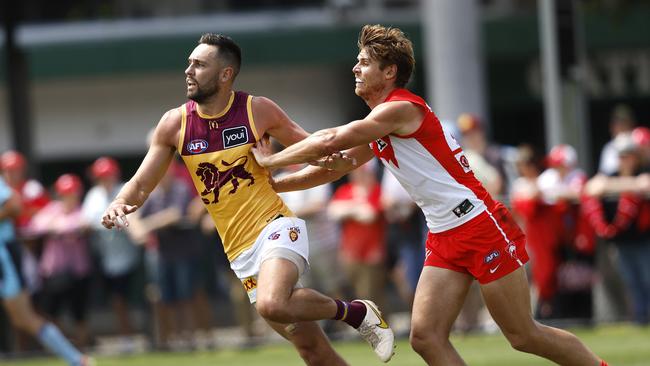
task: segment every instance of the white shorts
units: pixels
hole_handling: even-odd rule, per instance
[[[306,226],[304,220],[294,217],[281,217],[269,223],[257,238],[253,246],[240,254],[230,263],[231,268],[242,283],[249,297],[251,303],[256,303],[257,278],[262,262],[272,258],[284,258],[295,264],[298,270],[299,277],[303,275],[308,268],[309,243]],[[299,281],[295,287],[302,287]]]

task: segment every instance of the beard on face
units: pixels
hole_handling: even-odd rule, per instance
[[[196,102],[197,103],[202,103],[212,96],[217,94],[219,90],[219,87],[217,83],[214,83],[212,87],[202,87],[197,84],[195,84],[196,87],[194,92],[187,92],[187,98]]]
[[[355,85],[355,94],[363,99],[368,98],[376,94],[381,92],[383,86],[379,83],[373,83],[373,80],[366,79],[361,86]]]

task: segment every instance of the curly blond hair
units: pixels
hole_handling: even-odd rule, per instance
[[[360,51],[365,49],[371,59],[379,61],[381,69],[393,64],[397,65],[397,71],[395,83],[397,87],[404,87],[409,81],[415,65],[414,53],[412,43],[399,28],[389,27],[385,27],[376,23],[375,25],[365,25],[361,30],[358,40],[358,47]]]

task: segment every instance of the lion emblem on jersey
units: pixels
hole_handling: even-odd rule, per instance
[[[247,171],[244,167],[248,159],[246,156],[242,156],[229,163],[223,160],[220,163],[229,168],[222,171],[212,164],[207,162],[203,162],[199,164],[196,173],[206,188],[200,194],[202,197],[202,201],[206,204],[219,202],[219,191],[229,180],[233,187],[228,193],[233,194],[238,190],[239,184],[239,180],[249,180],[248,186],[254,185],[254,178],[251,173]],[[210,194],[213,194],[212,202],[207,198]],[[232,165],[239,161],[243,161],[240,165]]]

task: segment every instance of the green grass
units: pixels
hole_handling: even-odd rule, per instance
[[[258,365],[269,366],[298,366],[303,364],[292,348],[287,345],[272,345],[250,350],[223,350],[207,352],[183,353],[152,353],[122,357],[98,357],[98,366],[179,366],[183,365],[200,366],[213,366],[217,365],[238,366]],[[650,365],[650,327],[641,328],[623,325],[605,326],[592,329],[575,329],[574,331],[586,344],[613,366],[635,366]],[[550,362],[514,351],[501,335],[474,335],[465,337],[454,336],[452,342],[469,365],[476,366],[499,366],[508,365],[518,366],[553,365]],[[381,364],[371,352],[367,345],[360,342],[335,343],[335,347],[352,366],[368,366]],[[397,366],[409,366],[425,364],[411,349],[406,340],[399,340],[397,352],[390,364]],[[1,365],[12,366],[61,366],[65,364],[52,358],[44,358],[19,361],[2,361]]]

